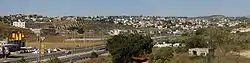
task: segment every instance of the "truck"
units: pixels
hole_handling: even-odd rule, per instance
[[[8,35],[4,41],[0,41],[0,57],[8,57],[10,54],[10,52],[16,52],[22,50],[21,46],[22,47],[25,47],[25,42],[26,42],[24,33],[20,31],[14,31],[12,32]]]

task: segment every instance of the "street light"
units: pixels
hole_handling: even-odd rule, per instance
[[[40,51],[39,51],[41,54],[42,56],[44,53],[44,48],[45,44],[44,46],[44,41],[46,37],[40,37],[41,39],[40,43],[39,41],[40,45]]]

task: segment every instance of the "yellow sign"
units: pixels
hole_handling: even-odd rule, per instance
[[[24,40],[25,38],[25,37],[24,33],[19,32],[15,33],[15,32],[11,34],[12,41],[13,40]]]

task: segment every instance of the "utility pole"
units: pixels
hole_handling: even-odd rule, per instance
[[[92,51],[94,51],[94,43],[93,45],[94,41],[92,40],[91,39],[92,45]],[[92,38],[94,38],[94,30],[92,30]]]
[[[41,59],[40,55],[41,57],[41,51],[40,53],[41,49],[41,44],[40,37],[40,33],[37,33],[37,40],[39,44],[39,50],[36,51],[40,51],[38,53],[38,63],[40,63]],[[39,29],[39,31],[40,31],[40,30]]]
[[[39,63],[42,63],[40,62],[41,60],[41,41],[40,34],[38,38],[39,38],[38,42],[39,40]]]
[[[44,50],[45,46],[44,43],[45,37],[39,37],[41,38],[40,43],[40,51],[41,55],[44,55],[44,51],[46,50]]]
[[[39,52],[38,57],[38,61],[36,62],[40,63],[41,59],[41,44],[40,37],[41,29],[32,29],[32,31],[36,34],[38,43],[39,43],[39,50],[38,54]]]

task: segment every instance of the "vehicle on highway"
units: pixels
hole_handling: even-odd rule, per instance
[[[68,50],[63,53],[70,54],[73,52]]]

